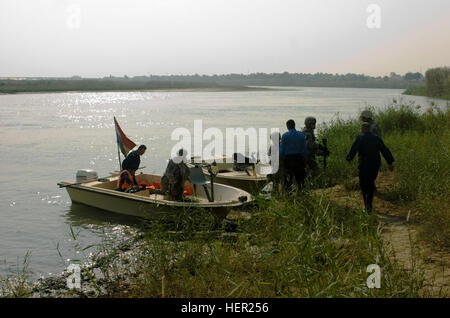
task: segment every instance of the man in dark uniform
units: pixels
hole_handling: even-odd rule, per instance
[[[302,186],[305,178],[305,167],[307,151],[306,139],[303,133],[295,129],[295,120],[289,119],[286,124],[288,132],[284,133],[281,139],[279,154],[280,158],[284,158],[284,171],[288,178],[286,182],[286,190],[292,185],[293,179],[295,177],[299,190]]]
[[[346,158],[349,163],[355,156],[357,152],[359,156],[359,181],[366,211],[371,213],[373,199],[375,188],[375,182],[381,162],[380,152],[388,163],[390,172],[394,169],[393,165],[394,159],[389,149],[384,144],[380,137],[375,135],[370,132],[370,124],[364,121],[361,125],[361,135],[357,136]]]
[[[135,171],[138,170],[140,163],[140,157],[144,154],[146,150],[146,146],[144,145],[140,145],[137,149],[129,152],[126,157],[122,162],[122,170],[134,171],[133,174],[133,179],[135,176]]]

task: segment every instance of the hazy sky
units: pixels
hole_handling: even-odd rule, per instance
[[[0,0],[0,76],[67,76],[78,75],[86,77],[161,74],[210,74],[268,72],[300,72],[363,73],[371,75],[385,75],[392,71],[403,74],[409,71],[425,71],[430,67],[450,65],[450,0],[211,0]],[[366,12],[370,4],[377,4],[381,11],[377,21],[376,11]],[[380,21],[379,28],[369,28],[367,22],[370,15],[372,22]]]

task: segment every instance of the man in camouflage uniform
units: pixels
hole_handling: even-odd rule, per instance
[[[373,115],[371,111],[369,110],[365,110],[363,111],[362,112],[360,118],[362,122],[366,122],[369,123],[370,131],[373,134],[379,137],[380,138],[382,138],[381,133],[381,129],[373,119]]]
[[[316,118],[312,117],[307,117],[305,120],[305,126],[302,131],[305,136],[308,150],[308,154],[306,159],[307,161],[307,168],[308,172],[313,178],[319,175],[320,171],[319,167],[316,161],[316,155],[323,156],[326,150],[323,146],[318,143],[314,133],[314,129],[316,128]]]
[[[182,148],[178,152],[178,156],[170,160],[167,167],[165,172],[161,180],[161,186],[163,191],[168,194],[170,199],[178,201],[182,201],[183,197],[184,187],[185,182],[189,179],[190,172],[185,162],[186,152]]]

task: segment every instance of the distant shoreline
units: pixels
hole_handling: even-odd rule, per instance
[[[22,80],[17,80],[8,79],[4,80],[0,80],[0,94],[46,93],[85,92],[146,92],[154,91],[159,92],[163,91],[172,92],[176,91],[187,92],[213,92],[236,91],[254,91],[269,90],[269,88],[257,87],[251,87],[244,85],[223,85],[212,82],[161,81],[150,80],[142,81],[126,79],[83,79],[79,80],[73,79],[42,79],[32,80],[28,79]]]
[[[102,90],[75,90],[35,91],[0,92],[0,96],[7,95],[36,94],[47,94],[70,93],[111,93],[115,92],[119,93],[142,92],[212,92],[232,92],[272,91],[301,91],[305,88],[326,88],[365,89],[385,89],[400,90],[396,88],[377,88],[355,87],[344,87],[322,86],[300,86],[296,87],[292,86],[287,87],[277,86],[270,87],[272,86],[260,87],[249,86],[245,87],[231,87],[209,88],[180,88],[148,89],[132,89]],[[411,94],[407,94],[401,93],[405,95],[413,95]]]
[[[188,92],[222,92],[269,91],[283,91],[302,90],[305,88],[338,88],[373,89],[391,89],[400,90],[397,88],[387,88],[365,87],[355,87],[347,86],[343,87],[329,86],[219,86],[217,87],[202,87],[180,88],[146,88],[138,89],[128,88],[106,89],[76,89],[46,90],[32,90],[28,89],[9,91],[2,91],[0,87],[0,95],[38,94],[46,94],[69,93],[91,93],[114,92]]]
[[[27,91],[5,92],[0,92],[0,95],[8,95],[31,94],[46,94],[69,93],[94,93],[117,92],[125,93],[130,92],[227,92],[250,91],[257,91],[274,90],[278,89],[264,88],[253,88],[249,87],[237,88],[229,88],[223,87],[225,88],[177,88],[169,89],[171,88],[159,89],[134,89],[100,90],[71,90],[39,91]]]
[[[427,94],[426,87],[424,86],[419,86],[417,87],[413,87],[406,90],[402,93],[402,95],[415,96],[421,96],[436,99],[444,100],[449,101],[450,99],[450,95],[434,96],[430,96]]]
[[[204,91],[208,92],[241,91],[281,90],[290,89],[287,87],[321,87],[354,88],[395,89],[402,89],[423,84],[423,75],[410,73],[403,76],[393,73],[389,77],[374,77],[349,73],[344,75],[320,73],[313,74],[293,73],[284,72],[267,74],[263,73],[247,74],[199,75],[158,75],[127,77],[122,77],[86,78],[75,76],[69,78],[47,78],[43,77],[25,78],[0,78],[0,94],[71,92],[99,92],[122,91]],[[275,88],[267,88],[272,86]]]

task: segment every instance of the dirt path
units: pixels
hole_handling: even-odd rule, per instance
[[[377,193],[374,200],[374,210],[377,214],[382,225],[382,237],[386,244],[386,248],[394,253],[396,259],[408,269],[417,267],[424,272],[425,280],[425,285],[423,291],[424,296],[432,296],[437,297],[446,295],[450,296],[450,253],[442,251],[433,250],[431,246],[417,239],[417,225],[409,223],[409,217],[414,211],[407,207],[388,201],[389,195],[392,191],[394,183],[393,173],[380,173],[377,179]],[[350,206],[356,208],[363,208],[363,202],[359,190],[349,191],[342,184],[322,191],[330,195],[333,201],[340,205]]]

